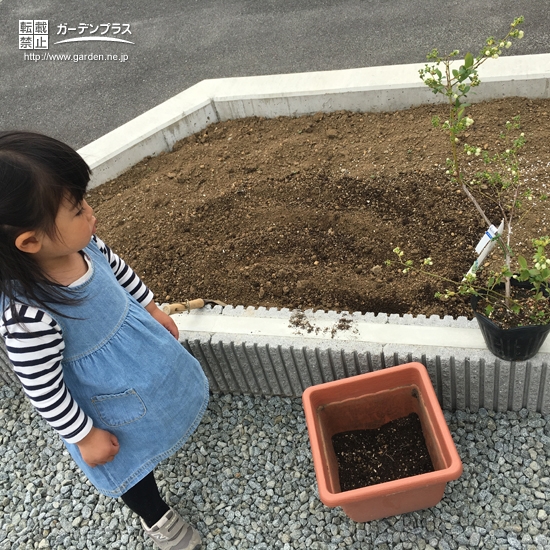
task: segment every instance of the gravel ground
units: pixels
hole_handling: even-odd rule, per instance
[[[489,411],[445,413],[464,465],[462,478],[448,484],[443,500],[434,508],[363,524],[350,521],[340,509],[328,509],[319,501],[300,399],[213,395],[202,424],[182,451],[161,465],[156,474],[162,491],[171,504],[194,523],[203,535],[204,549],[371,549],[425,549],[492,548],[543,549],[549,547],[550,481],[550,422],[540,415],[526,411],[498,413]],[[119,502],[99,495],[80,473],[57,438],[36,415],[21,394],[6,386],[0,388],[0,549],[62,548],[77,549],[139,549],[152,547],[143,538],[138,519]]]

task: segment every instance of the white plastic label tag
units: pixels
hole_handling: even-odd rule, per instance
[[[491,240],[497,235],[501,235],[504,227],[504,221],[503,219],[497,230],[492,224],[489,229],[485,234],[476,247],[476,251],[479,255],[469,270],[467,274],[473,273],[475,274],[482,265],[496,244],[496,240]]]
[[[485,247],[495,236],[498,232],[497,228],[492,224],[485,233],[477,245],[475,249],[476,253],[479,255]]]

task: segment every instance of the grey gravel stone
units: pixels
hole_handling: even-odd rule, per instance
[[[161,493],[202,533],[205,550],[275,549],[292,550],[309,548],[322,550],[380,548],[403,550],[436,550],[480,548],[546,549],[549,545],[550,483],[550,423],[546,417],[525,410],[501,413],[489,410],[444,412],[465,469],[460,479],[448,484],[441,502],[432,508],[364,524],[351,521],[340,509],[329,509],[319,501],[301,400],[285,398],[214,395],[202,423],[185,447],[156,470]],[[99,495],[73,463],[58,438],[28,405],[23,395],[6,386],[0,388],[0,516],[0,550],[25,549],[151,549],[151,543],[143,538],[140,520],[119,501]]]

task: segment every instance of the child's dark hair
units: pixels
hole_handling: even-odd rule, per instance
[[[13,304],[21,301],[53,309],[50,304],[71,302],[61,286],[50,281],[31,254],[23,252],[16,247],[15,239],[25,231],[36,230],[43,232],[52,238],[56,237],[55,219],[62,201],[67,200],[76,205],[82,202],[90,176],[90,169],[80,155],[69,146],[51,137],[31,132],[12,131],[0,133],[0,293],[8,300],[13,316],[17,313]]]

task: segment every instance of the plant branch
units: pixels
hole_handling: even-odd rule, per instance
[[[492,224],[479,204],[464,182],[462,182],[462,188],[464,191],[466,195],[471,201],[485,222],[487,226],[491,226]]]

